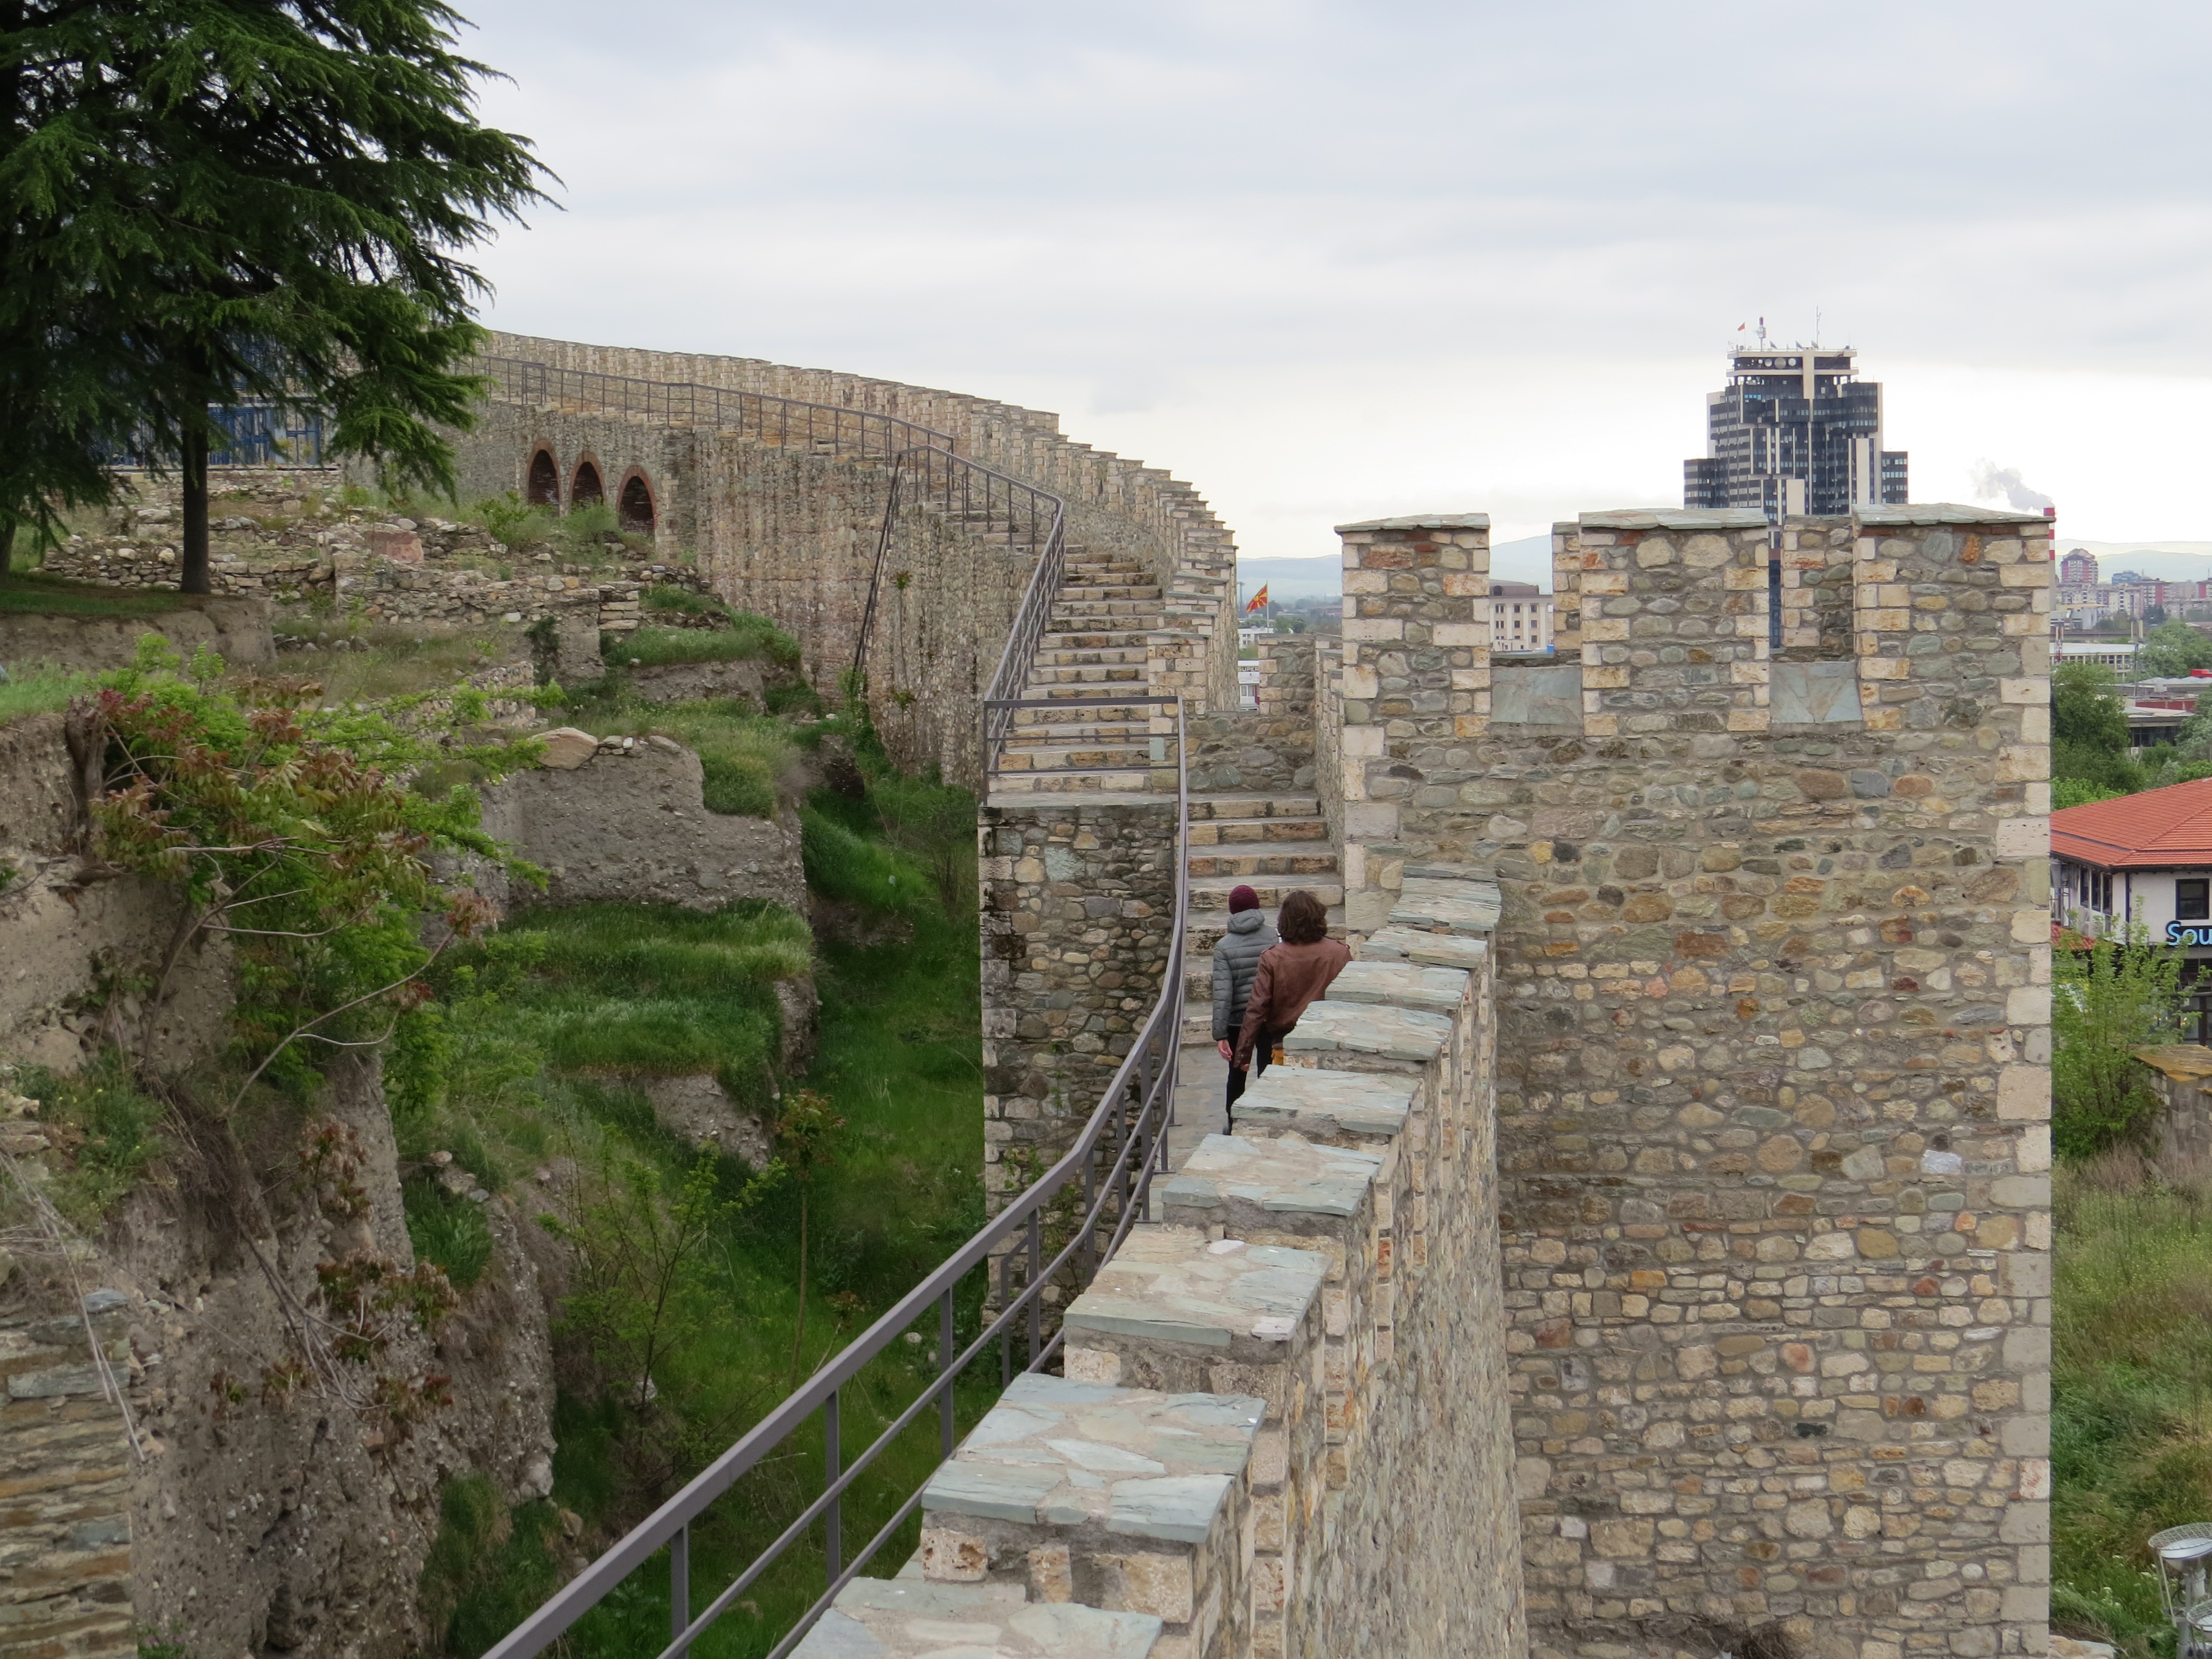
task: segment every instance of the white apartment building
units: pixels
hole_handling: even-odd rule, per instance
[[[1492,653],[1547,652],[1553,649],[1553,596],[1528,583],[1493,580],[1489,586]]]

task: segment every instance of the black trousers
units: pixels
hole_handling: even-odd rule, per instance
[[[1263,1074],[1270,1061],[1273,1048],[1280,1042],[1285,1033],[1263,1031],[1255,1048],[1252,1066],[1249,1073],[1232,1067],[1229,1070],[1225,1097],[1225,1106],[1230,1111],[1232,1125],[1234,1105],[1246,1090],[1249,1075]]]

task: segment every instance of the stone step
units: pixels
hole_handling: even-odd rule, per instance
[[[1029,683],[1024,689],[1024,696],[1044,696],[1052,686],[1079,684],[1106,684],[1143,681],[1146,672],[1142,660],[1133,664],[1107,663],[1091,665],[1033,665]]]
[[[1067,597],[1064,592],[1048,619],[1048,628],[1060,629],[1100,625],[1103,618],[1158,618],[1163,611],[1158,599],[1110,597]]]
[[[992,795],[1031,793],[1154,793],[1152,775],[1148,771],[1119,770],[1056,770],[1027,771],[1000,772],[992,781]],[[1172,793],[1172,769],[1165,774],[1170,781],[1165,793]]]
[[[1139,719],[1103,721],[1059,721],[1048,724],[1017,724],[1009,728],[1006,748],[1073,744],[1149,744],[1149,722]]]
[[[1156,582],[1106,580],[1064,585],[1056,599],[1056,605],[1106,600],[1161,600],[1164,597],[1163,591]]]
[[[1261,850],[1240,848],[1200,854],[1194,851],[1188,864],[1193,879],[1224,876],[1248,882],[1257,877],[1336,876],[1340,872],[1336,850],[1322,840]]]
[[[1033,1603],[1021,1588],[1001,1583],[935,1583],[903,1575],[895,1579],[855,1578],[841,1591],[830,1609],[793,1652],[790,1659],[851,1659],[857,1654],[880,1659],[943,1659],[950,1638],[967,1659],[1160,1659],[1162,1622],[1155,1615],[1133,1611],[1109,1611],[1066,1601]]]
[[[1036,666],[1079,665],[1096,664],[1143,665],[1147,658],[1147,648],[1140,644],[1133,646],[1096,646],[1044,647],[1040,648],[1034,661]]]
[[[1048,632],[1041,637],[1040,649],[1093,649],[1115,647],[1145,647],[1148,630],[1135,629],[1116,629]]]
[[[1193,848],[1281,845],[1288,848],[1309,842],[1328,843],[1327,821],[1318,817],[1199,819],[1194,814],[1190,837]]]
[[[1187,962],[1192,972],[1210,971],[1211,951],[1226,933],[1227,911],[1224,897],[1219,908],[1200,908],[1194,903],[1187,921],[1186,936]],[[1341,904],[1329,906],[1327,911],[1329,937],[1346,938],[1345,914]],[[1273,922],[1273,907],[1270,907],[1269,924]]]
[[[1161,1650],[1200,1659],[1249,1652],[1250,1586],[1246,1578],[1245,1540],[1252,1530],[1253,1455],[1267,1407],[1258,1396],[1095,1384],[1069,1377],[1018,1376],[958,1450],[931,1479],[922,1495],[922,1580],[1025,1593],[1036,1604],[1079,1603],[1110,1613],[1147,1614],[1161,1620]]]
[[[1060,744],[1018,746],[1010,743],[1001,754],[1000,766],[1001,777],[1010,773],[1055,771],[1108,772],[1149,766],[1149,750],[1146,745]]]
[[[1290,875],[1264,875],[1255,878],[1231,875],[1194,876],[1188,885],[1191,911],[1216,910],[1225,912],[1233,890],[1240,884],[1252,887],[1261,905],[1273,912],[1289,892],[1303,889],[1310,892],[1326,906],[1332,908],[1342,906],[1344,891],[1342,883],[1334,873],[1310,878]]]
[[[1076,721],[1084,731],[1100,730],[1119,723],[1139,731],[1148,731],[1155,711],[1152,706],[1141,704],[1088,703],[1047,693],[1054,701],[1069,705],[1063,708],[1018,708],[1014,712],[1010,731],[1066,727]]]
[[[1194,823],[1206,820],[1284,818],[1319,818],[1320,813],[1319,796],[1310,793],[1284,794],[1243,791],[1218,791],[1192,794],[1189,808]]]

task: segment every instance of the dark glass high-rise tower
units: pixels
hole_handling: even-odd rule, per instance
[[[1882,386],[1857,380],[1854,349],[1761,345],[1731,349],[1728,386],[1709,396],[1709,454],[1685,462],[1685,505],[1688,507],[1739,507],[1761,510],[1769,517],[1847,514],[1856,506],[1905,503],[1908,501],[1907,453],[1882,449]]]

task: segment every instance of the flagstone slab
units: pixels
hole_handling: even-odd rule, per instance
[[[1234,1109],[1238,1127],[1264,1132],[1295,1131],[1307,1139],[1325,1144],[1384,1146],[1403,1132],[1419,1085],[1401,1076],[1325,1068],[1275,1066],[1253,1080]]]
[[[1084,1333],[1186,1345],[1262,1358],[1290,1340],[1311,1308],[1328,1265],[1319,1253],[1273,1246],[1249,1246],[1237,1240],[1210,1241],[1196,1229],[1143,1224],[1132,1229],[1119,1251],[1068,1309],[1064,1321],[1072,1344]]]
[[[1454,1022],[1445,1015],[1378,1004],[1337,1000],[1333,997],[1310,1005],[1282,1043],[1286,1054],[1336,1050],[1420,1064],[1436,1060],[1450,1041]]]
[[[1257,1397],[1204,1394],[1170,1395],[1026,1373],[1018,1377],[924,1489],[923,1507],[933,1528],[954,1516],[1071,1527],[1097,1527],[1112,1534],[1188,1543],[1203,1543],[1247,1462],[1266,1407]]]
[[[1371,1189],[1382,1173],[1383,1159],[1371,1154],[1313,1144],[1299,1137],[1265,1139],[1211,1134],[1202,1140],[1178,1174],[1153,1188],[1170,1221],[1201,1225],[1232,1216],[1277,1218],[1298,1213],[1335,1218],[1356,1216],[1370,1203]]]
[[[1465,1005],[1471,976],[1463,969],[1364,959],[1349,963],[1328,986],[1330,1001],[1384,1004],[1455,1016]]]
[[[1367,937],[1360,945],[1361,961],[1402,961],[1430,966],[1456,969],[1479,974],[1487,963],[1490,947],[1487,939],[1460,933],[1441,933],[1393,924]]]
[[[903,1577],[892,1580],[856,1579],[842,1590],[831,1607],[793,1652],[793,1659],[1146,1659],[1155,1652],[1163,1628],[1161,1619],[1144,1613],[1105,1611],[1074,1604],[1030,1604],[1021,1585],[934,1583]]]

